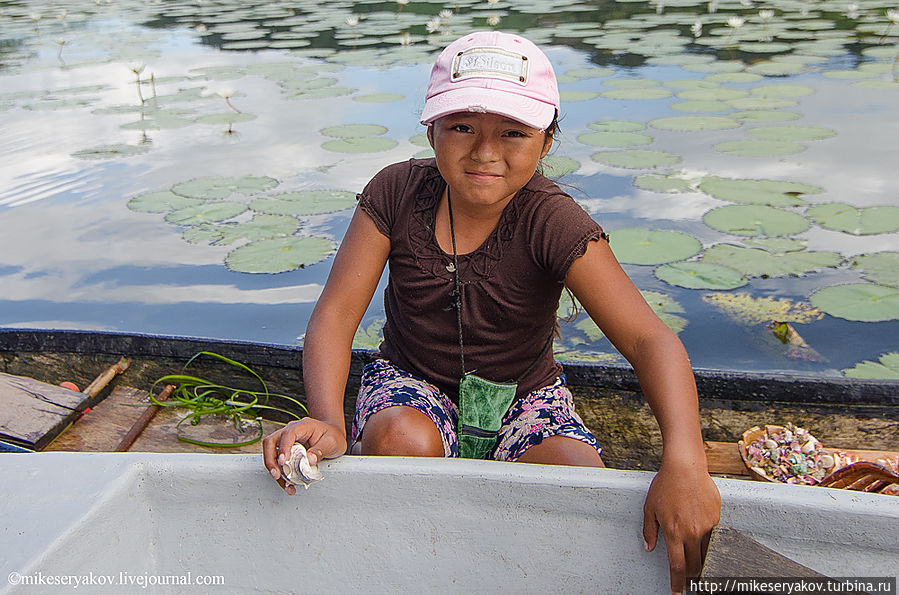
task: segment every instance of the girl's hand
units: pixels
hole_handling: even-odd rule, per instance
[[[345,453],[347,448],[345,429],[310,417],[306,417],[300,420],[292,422],[263,439],[263,451],[264,463],[273,477],[289,495],[294,495],[296,491],[295,487],[286,485],[281,473],[281,465],[289,455],[292,445],[299,442],[306,448],[310,465],[315,466],[324,458],[335,458]]]
[[[667,548],[672,593],[680,593],[685,589],[686,577],[694,577],[699,575],[710,532],[720,519],[720,495],[716,486],[707,472],[705,464],[667,462],[663,460],[661,468],[651,484],[645,501],[643,533],[646,551],[652,551],[656,546],[659,530],[661,526]]]

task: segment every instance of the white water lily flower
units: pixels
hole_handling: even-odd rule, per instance
[[[774,14],[774,11],[769,9],[764,9],[759,11],[759,15],[762,20],[767,21],[773,18]]]
[[[449,9],[444,9],[439,12],[439,16],[442,20],[446,20],[450,19],[453,15],[453,11]]]
[[[886,11],[886,15],[889,21],[893,24],[899,24],[899,9],[889,9]]]
[[[858,3],[852,2],[847,7],[847,16],[852,19],[854,19],[858,17],[860,7]]]
[[[731,16],[727,22],[727,26],[731,27],[735,29],[741,27],[745,23],[745,19],[741,17],[737,16]]]
[[[702,33],[702,28],[703,26],[701,21],[695,21],[691,27],[691,30],[693,34],[694,38],[700,37]]]
[[[403,46],[410,46],[412,43],[412,35],[407,32],[402,32],[400,36],[400,44]]]
[[[752,0],[741,0],[741,5],[748,8],[753,6],[753,4]]]
[[[434,33],[440,30],[442,24],[440,17],[436,17],[429,20],[426,24],[426,28],[429,33]]]
[[[219,96],[225,99],[228,99],[234,96],[236,92],[233,88],[227,87],[216,89],[215,93]]]
[[[711,14],[717,12],[718,2],[718,0],[710,0],[708,3],[707,12]]]
[[[139,76],[141,73],[145,68],[145,64],[141,64],[129,66],[129,68],[134,74]]]
[[[345,20],[346,24],[350,26],[350,27],[354,27],[359,24],[359,16],[355,15],[349,15]]]
[[[488,16],[487,21],[488,25],[495,27],[500,24],[500,16],[496,14],[490,14],[492,15]]]

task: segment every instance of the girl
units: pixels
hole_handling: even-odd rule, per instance
[[[279,464],[297,441],[306,446],[311,464],[347,452],[343,400],[353,337],[389,261],[381,358],[364,369],[349,445],[351,453],[416,456],[467,456],[547,464],[603,466],[596,440],[573,410],[572,398],[551,349],[560,294],[566,286],[634,368],[663,434],[663,465],[651,484],[644,508],[644,541],[648,552],[655,547],[660,526],[666,539],[673,591],[683,590],[686,577],[700,570],[702,542],[719,519],[720,497],[707,471],[699,423],[696,389],[687,355],[677,337],[658,319],[616,261],[600,226],[557,186],[535,171],[551,147],[559,110],[558,84],[548,58],[532,43],[518,36],[482,31],[456,40],[441,53],[433,67],[421,119],[437,158],[393,164],[380,172],[365,188],[307,328],[302,365],[310,416],[274,433],[263,441],[264,463],[283,487]]]

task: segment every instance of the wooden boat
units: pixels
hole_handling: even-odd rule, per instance
[[[163,427],[133,448],[160,452],[48,452],[0,455],[0,508],[7,537],[0,547],[10,577],[0,592],[54,592],[55,588],[34,581],[71,576],[136,592],[146,584],[157,591],[182,592],[195,589],[225,593],[503,591],[522,593],[556,592],[639,593],[668,592],[668,570],[663,541],[651,555],[641,549],[642,503],[653,474],[638,470],[574,468],[484,461],[346,456],[320,464],[326,479],[290,498],[269,478],[256,453],[232,455],[164,452],[186,449]],[[115,443],[130,425],[118,417],[123,409],[138,417],[147,403],[105,403],[146,389],[160,376],[179,371],[190,356],[207,349],[250,365],[269,382],[271,390],[302,394],[298,348],[181,338],[84,332],[0,330],[1,371],[55,382],[64,379],[87,385],[124,354],[132,362],[103,401],[90,400],[93,410],[42,449],[111,450],[97,443]],[[812,571],[831,576],[895,576],[899,509],[891,496],[716,477],[723,501],[722,523]],[[799,412],[815,407],[859,424],[895,423],[897,384],[697,372],[705,418],[717,419],[723,409],[745,415],[786,407]],[[642,432],[644,411],[636,405],[609,430],[589,413],[606,410],[599,401],[607,398],[626,406],[640,399],[625,368],[567,365],[584,419],[610,444],[616,437],[630,445],[621,420],[635,433]],[[775,569],[742,549],[718,555],[736,563],[743,576],[777,576]],[[110,415],[115,435],[83,435],[80,449],[64,440],[85,423],[100,433]],[[350,410],[359,371],[371,354],[355,352],[347,402]],[[606,459],[611,463],[633,460],[652,466],[655,452],[651,449]],[[214,364],[202,374],[232,374]],[[628,452],[616,443],[615,453]]]
[[[118,592],[301,593],[428,593],[435,592],[536,593],[559,592],[632,594],[668,592],[668,571],[664,546],[649,554],[642,550],[642,501],[652,475],[647,472],[531,465],[468,460],[346,456],[322,464],[324,480],[290,498],[271,480],[255,455],[237,455],[59,452],[0,456],[0,498],[5,538],[0,543],[0,557],[10,578],[0,593],[54,593],[61,587],[35,586],[35,580],[70,576],[115,585]],[[803,565],[830,577],[895,576],[899,545],[895,539],[899,510],[890,496],[716,478],[723,500],[722,522]],[[777,577],[769,566],[759,566],[742,551],[735,554],[746,576]],[[82,587],[83,592],[100,592],[106,589]]]
[[[145,393],[160,376],[179,372],[187,360],[200,351],[211,351],[246,364],[264,378],[272,392],[302,397],[301,348],[235,341],[85,331],[0,329],[0,372],[34,378],[54,385],[66,379],[84,388],[123,356],[131,360],[128,370],[112,382],[113,388],[60,413],[53,427],[44,435],[29,441],[7,435],[6,440],[31,448],[61,450],[113,450],[119,439],[138,418],[147,402]],[[743,475],[748,473],[735,445],[748,428],[790,421],[809,430],[828,447],[857,450],[896,451],[899,447],[895,426],[899,418],[899,381],[886,381],[696,370],[703,428],[711,468],[720,474]],[[661,439],[654,419],[639,390],[635,374],[625,366],[565,362],[564,367],[580,414],[603,445],[606,464],[621,469],[656,469],[661,459]],[[160,451],[185,450],[185,445],[171,438],[174,417],[166,417],[159,428],[152,426],[132,450]],[[246,383],[246,376],[214,361],[199,360],[190,368],[197,374],[219,379],[223,383]],[[348,423],[352,416],[361,368],[374,356],[371,352],[355,351],[345,401]],[[61,432],[88,405],[95,409],[66,432]],[[190,448],[194,451],[214,452],[214,449]]]

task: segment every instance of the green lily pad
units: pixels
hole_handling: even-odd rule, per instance
[[[240,178],[224,177],[204,177],[173,185],[171,189],[173,193],[190,198],[209,199],[215,200],[228,198],[235,194],[249,195],[268,190],[277,186],[279,182],[275,178],[267,177],[245,176]]]
[[[618,151],[603,151],[592,154],[592,159],[597,162],[612,166],[626,168],[634,168],[639,169],[661,167],[673,165],[681,160],[679,156],[663,151],[655,150],[633,149]]]
[[[810,295],[810,302],[816,307],[832,316],[853,321],[875,322],[899,319],[899,288],[891,287],[869,283],[856,283],[826,287]]]
[[[331,213],[350,208],[356,204],[356,195],[351,192],[339,190],[304,190],[273,195],[267,198],[256,199],[250,203],[250,208],[257,211],[267,213],[302,216]]]
[[[320,262],[334,253],[335,245],[331,240],[321,237],[290,236],[286,237],[255,241],[237,248],[226,256],[225,264],[230,270],[251,273],[278,273],[290,271]]]
[[[686,259],[698,253],[703,245],[694,237],[680,232],[670,231],[652,230],[644,228],[625,228],[616,230],[611,235],[612,239],[610,245],[618,261],[625,264],[656,265]]]
[[[585,101],[593,99],[599,96],[599,93],[594,91],[580,90],[564,90],[560,92],[560,100],[564,102],[568,102]]]
[[[792,238],[777,237],[767,238],[757,238],[751,237],[741,240],[745,245],[757,247],[775,253],[785,253],[801,251],[806,249],[807,243],[803,240]]]
[[[802,194],[814,194],[822,192],[822,188],[796,182],[769,180],[731,179],[711,176],[707,176],[700,182],[699,189],[719,199],[748,204],[757,204],[781,207],[804,206],[807,202],[798,196]]]
[[[814,88],[805,85],[801,85],[780,83],[774,83],[760,86],[753,88],[750,92],[754,95],[765,97],[790,98],[803,97],[815,93]]]
[[[338,138],[353,138],[376,137],[386,133],[388,129],[380,125],[372,124],[349,124],[324,128],[319,132],[323,135]]]
[[[548,155],[542,159],[543,171],[542,173],[549,178],[556,179],[577,171],[581,166],[580,162],[574,159],[567,157],[555,155]]]
[[[724,72],[707,75],[704,79],[706,81],[719,84],[726,83],[749,83],[756,82],[764,78],[762,75],[744,72]]]
[[[365,103],[385,103],[397,101],[404,99],[403,95],[392,93],[373,93],[375,94],[360,95],[354,96],[352,100]]]
[[[691,89],[683,91],[677,94],[677,97],[684,100],[705,101],[725,101],[737,99],[745,97],[750,93],[741,89],[735,89],[724,87],[717,87],[709,89]]]
[[[855,235],[869,235],[899,231],[899,206],[876,206],[864,208],[859,208],[843,203],[826,203],[810,207],[805,213],[822,227]]]
[[[797,276],[825,267],[836,267],[841,263],[842,257],[835,252],[813,251],[792,252],[785,254],[775,254],[759,248],[750,248],[727,244],[718,244],[707,249],[702,256],[702,261],[717,264],[729,266],[742,271],[745,275],[762,277]]]
[[[688,323],[687,319],[679,315],[685,312],[684,308],[675,300],[665,293],[650,290],[640,291],[647,303],[661,320],[675,333],[679,333],[685,329]],[[605,335],[589,316],[585,316],[573,326],[583,332],[592,343],[601,340]]]
[[[362,349],[377,350],[383,340],[382,331],[385,321],[384,319],[377,319],[365,326],[360,325],[354,336],[352,346],[353,349]]]
[[[398,143],[392,139],[380,137],[360,137],[358,138],[344,138],[327,141],[320,146],[325,149],[332,152],[349,153],[368,153],[386,151],[396,147]]]
[[[201,116],[196,119],[197,123],[212,125],[230,125],[236,123],[254,120],[258,117],[254,114],[244,113],[238,113],[233,111],[231,112],[225,112]]]
[[[145,145],[110,144],[112,145],[103,145],[87,149],[77,151],[71,154],[75,158],[90,160],[110,159],[122,157],[128,157],[143,154],[149,152],[150,147]]]
[[[704,101],[693,100],[689,101],[682,101],[671,104],[671,108],[679,111],[691,113],[705,113],[726,112],[732,109],[732,106],[722,101],[716,101],[710,100]]]
[[[632,100],[650,100],[661,99],[669,97],[673,94],[671,90],[659,87],[650,87],[648,88],[624,88],[611,90],[600,93],[600,96],[611,99]]]
[[[866,254],[855,257],[852,262],[853,267],[861,269],[865,279],[879,284],[895,287],[899,287],[899,252],[884,251],[870,254]]]
[[[704,222],[712,228],[724,232],[744,236],[784,236],[793,235],[804,232],[810,227],[808,220],[793,212],[782,209],[761,205],[729,205],[714,209],[706,213],[703,218]]]
[[[766,122],[764,123],[791,121],[799,119],[803,116],[800,113],[788,111],[776,110],[749,110],[747,111],[741,111],[728,114],[729,117],[746,122]]]
[[[600,121],[589,124],[588,127],[599,132],[633,132],[644,129],[645,125],[641,122],[627,121],[621,121],[611,120],[609,121]]]
[[[879,358],[879,362],[874,362],[866,360],[857,364],[852,368],[842,370],[845,377],[865,379],[882,379],[899,380],[899,352],[891,352],[883,355]]]
[[[727,117],[715,116],[676,116],[655,119],[650,121],[648,125],[662,130],[685,131],[722,130],[737,128],[741,126],[741,122],[737,120]]]
[[[222,245],[229,245],[239,240],[245,239],[251,241],[293,235],[300,227],[300,223],[295,217],[276,215],[257,214],[250,221],[239,223],[209,224],[203,224],[191,227],[185,230],[181,236],[190,243],[204,243]]]
[[[632,132],[602,132],[596,131],[578,135],[577,140],[585,145],[608,147],[629,147],[649,144],[653,141],[652,137],[645,135]]]
[[[199,205],[185,207],[171,212],[164,217],[166,221],[180,225],[194,225],[224,221],[239,215],[247,210],[247,206],[243,203],[227,201],[217,201],[215,202],[205,202]]]
[[[721,290],[732,289],[744,285],[748,282],[745,276],[739,271],[730,267],[697,261],[687,261],[662,265],[655,269],[654,273],[657,278],[669,284],[690,289],[716,289]]]
[[[650,174],[645,174],[636,177],[634,181],[634,185],[639,188],[652,191],[666,193],[679,193],[690,192],[694,190],[691,182],[683,178],[672,175]]]
[[[748,135],[755,139],[771,141],[801,141],[818,140],[830,138],[836,135],[835,131],[827,128],[808,126],[785,125],[781,126],[761,126],[752,128],[748,130]]]
[[[759,157],[771,157],[796,154],[803,151],[807,148],[799,143],[784,141],[762,140],[740,140],[738,141],[728,141],[720,143],[714,145],[713,148],[721,152],[742,156]]]
[[[148,213],[163,213],[191,206],[195,206],[203,202],[197,199],[184,197],[167,190],[163,191],[155,191],[143,193],[130,199],[126,206],[133,211]]]
[[[824,313],[803,303],[798,303],[788,299],[765,297],[754,297],[747,293],[737,292],[735,293],[714,293],[702,295],[702,300],[720,310],[735,322],[747,326],[767,325],[773,321],[805,324],[813,322],[823,317]]]
[[[194,120],[190,120],[178,117],[149,117],[143,119],[121,125],[120,128],[127,130],[153,130],[176,129],[185,127],[194,123]]]
[[[772,97],[751,96],[727,101],[728,107],[743,111],[758,110],[768,111],[795,107],[799,103],[793,99]]]

